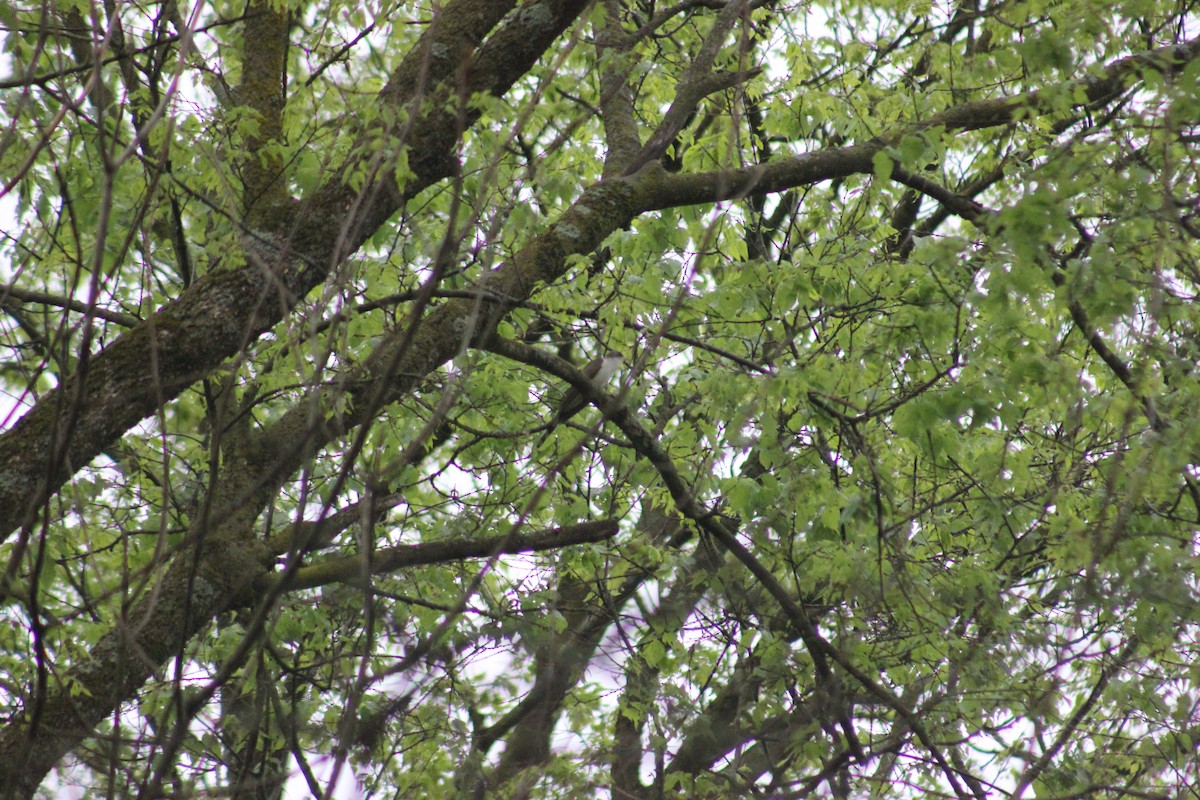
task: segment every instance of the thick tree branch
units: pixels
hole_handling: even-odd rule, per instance
[[[269,223],[269,208],[285,203],[286,193],[281,145],[282,116],[286,101],[286,68],[288,52],[288,31],[290,12],[287,8],[261,0],[253,0],[248,8],[243,29],[243,76],[235,96],[238,103],[257,116],[257,124],[246,139],[241,170],[246,223],[252,228],[258,229]]]
[[[938,128],[951,132],[964,132],[1007,125],[1025,117],[1056,113],[1067,107],[1091,107],[1111,101],[1137,78],[1140,70],[1153,69],[1176,73],[1200,55],[1200,37],[1184,44],[1171,46],[1124,58],[1114,62],[1096,76],[1066,83],[1051,89],[1028,92],[1014,97],[968,102],[864,143],[813,152],[749,167],[705,173],[665,176],[647,199],[643,209],[647,211],[734,199],[761,194],[773,193],[820,181],[845,177],[858,173],[872,173],[875,154],[899,142],[904,136]],[[1064,105],[1059,100],[1064,97],[1072,99]]]
[[[604,0],[605,13],[604,28],[597,33],[597,52],[602,68],[600,83],[600,114],[604,127],[608,147],[605,157],[605,178],[615,176],[630,161],[641,145],[634,116],[634,102],[633,93],[628,81],[634,61],[632,53],[634,38],[625,32],[621,23],[621,8],[618,0]]]

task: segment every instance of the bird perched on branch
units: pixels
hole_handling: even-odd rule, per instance
[[[535,445],[535,450],[546,440],[558,425],[568,420],[584,408],[588,403],[588,398],[574,385],[568,387],[561,400],[552,422]],[[601,389],[612,377],[623,362],[623,355],[616,351],[610,351],[588,362],[581,370],[596,389]]]

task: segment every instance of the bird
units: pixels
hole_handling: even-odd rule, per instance
[[[589,362],[580,370],[595,388],[600,390],[612,377],[623,363],[623,354],[613,349]],[[590,400],[574,385],[568,387],[561,400],[551,423],[536,444],[535,449],[545,441],[559,424],[563,423],[585,408]]]

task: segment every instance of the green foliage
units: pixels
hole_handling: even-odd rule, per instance
[[[68,750],[80,759],[71,779],[88,795],[239,793],[288,771],[288,797],[326,781],[335,762],[370,796],[636,796],[1177,796],[1196,782],[1197,690],[1200,346],[1196,138],[1200,61],[1142,60],[1125,72],[1124,95],[1089,96],[1086,80],[1133,53],[1183,40],[1197,22],[1190,4],[1032,0],[962,8],[906,1],[766,5],[737,17],[714,57],[714,70],[758,72],[692,101],[654,170],[623,178],[622,123],[644,144],[682,91],[721,11],[706,4],[595,3],[507,86],[487,84],[527,55],[546,9],[528,2],[499,24],[533,26],[475,49],[465,28],[484,3],[367,6],[331,1],[251,4],[287,22],[279,98],[239,95],[255,53],[242,5],[200,7],[184,54],[185,7],[0,6],[11,72],[0,94],[0,174],[10,190],[0,254],[4,392],[13,408],[0,445],[27,408],[57,402],[58,437],[80,436],[94,410],[69,392],[136,335],[154,343],[133,357],[158,392],[153,414],[115,431],[1,543],[0,680],[13,732],[43,697],[93,698],[99,685],[132,684]],[[631,413],[592,404],[536,444],[567,388],[561,377],[503,354],[470,326],[495,311],[495,335],[581,364],[611,348],[627,359],[605,389]],[[240,593],[206,606],[206,559],[232,541],[262,548]],[[510,553],[516,540],[612,519],[615,537],[537,552]],[[221,338],[237,340],[217,364],[171,362],[171,337]],[[573,252],[549,226],[570,213],[606,226],[600,244]],[[413,549],[487,540],[492,551],[382,568]],[[636,197],[631,221],[581,196],[600,180]],[[243,274],[263,276],[249,312],[224,287]],[[0,741],[0,795],[21,768]],[[204,606],[148,648],[169,613]],[[402,64],[418,63],[411,86],[389,83]],[[450,43],[420,39],[457,24]],[[413,100],[389,104],[384,86]],[[449,129],[448,151],[428,144]]]

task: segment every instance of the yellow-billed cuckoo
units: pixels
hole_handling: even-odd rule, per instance
[[[597,389],[602,388],[613,376],[623,361],[623,355],[615,350],[609,352],[588,362],[581,371]],[[571,418],[585,407],[589,401],[579,389],[572,385],[568,387],[561,400],[552,422],[535,446],[535,450],[545,441],[558,425]]]

